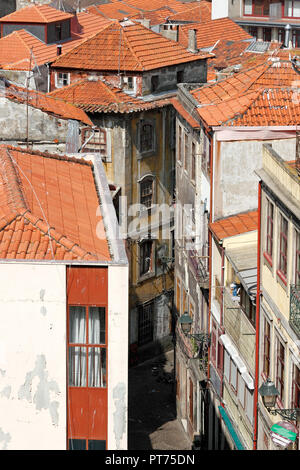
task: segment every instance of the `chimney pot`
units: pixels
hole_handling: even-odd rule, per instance
[[[57,45],[57,56],[60,56],[62,53],[62,46],[61,45]]]

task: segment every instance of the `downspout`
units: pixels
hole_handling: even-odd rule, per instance
[[[209,260],[209,301],[207,333],[210,334],[211,309],[211,296],[212,274],[212,234],[209,228],[208,236],[209,240],[209,254],[208,252]],[[209,223],[213,222],[212,221],[213,199],[213,174],[214,158],[213,160],[214,139],[209,136],[211,144],[210,147],[210,206]],[[208,350],[208,358],[207,362],[208,366],[207,371],[207,379],[209,382],[210,374],[210,344]]]
[[[261,180],[258,187],[258,236],[257,259],[257,283],[256,306],[256,333],[255,340],[256,338],[255,367],[255,377],[254,400],[254,423],[253,446],[253,450],[257,450],[258,419],[258,393],[259,371],[259,337],[260,315],[260,296],[261,292],[260,287],[261,246]]]

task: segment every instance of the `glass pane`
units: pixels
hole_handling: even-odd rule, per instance
[[[69,439],[69,450],[86,450],[86,440],[84,439]]]
[[[88,443],[88,450],[106,450],[106,441],[104,440],[89,440]]]
[[[89,307],[89,344],[105,344],[105,307]]]
[[[106,387],[106,348],[94,347],[90,347],[88,354],[88,387]]]
[[[86,343],[86,311],[85,307],[79,306],[71,306],[69,309],[69,343]]]
[[[69,347],[69,386],[86,387],[86,347],[81,347],[75,346],[77,347]]]

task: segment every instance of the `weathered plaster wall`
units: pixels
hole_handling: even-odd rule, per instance
[[[128,405],[128,267],[110,266],[108,270],[108,372],[108,425],[107,448],[110,450],[127,450],[127,429],[128,423],[127,419]]]
[[[274,149],[287,160],[294,159],[295,151],[295,139],[280,139],[282,140],[264,141],[246,141],[222,142],[220,146],[220,158],[216,155],[214,166],[214,174],[219,176],[214,181],[214,209],[213,216],[214,220],[247,211],[257,209],[258,178],[254,173],[255,169],[261,168],[262,164],[262,147],[264,143],[271,143]],[[219,164],[219,168],[215,166]]]
[[[59,151],[65,153],[68,130],[68,120],[55,117],[40,110],[29,106],[28,109],[28,136],[29,142],[33,142],[33,149],[43,151],[47,150],[51,152]],[[27,119],[26,112],[26,104],[17,103],[2,97],[0,100],[0,123],[1,129],[0,138],[0,142],[11,145],[20,146],[26,142],[27,125],[26,124]],[[78,139],[78,131],[77,136]]]
[[[1,418],[0,429],[0,449],[17,450],[64,450],[66,445],[66,316],[65,266],[37,265],[11,263],[13,264],[0,264],[0,399]]]

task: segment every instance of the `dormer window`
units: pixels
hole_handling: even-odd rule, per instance
[[[61,23],[57,23],[56,25],[55,23],[55,37],[56,41],[61,41],[62,39],[62,27]]]

